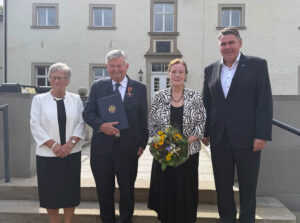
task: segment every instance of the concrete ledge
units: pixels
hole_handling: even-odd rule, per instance
[[[39,202],[35,201],[24,201],[20,200],[16,201],[8,201],[2,200],[0,203],[0,222],[11,222],[18,223],[31,222],[31,223],[48,221],[47,220],[46,210],[39,207]],[[274,198],[257,198],[258,201],[256,217],[256,223],[296,223],[296,217],[289,210],[285,208],[283,204]],[[83,202],[75,209],[74,223],[80,222],[98,223],[100,222],[99,215],[99,207],[97,202]],[[154,211],[148,209],[146,203],[136,203],[134,212],[133,223],[158,223],[156,215]],[[208,223],[215,223],[219,222],[219,217],[216,205],[203,204],[198,206],[197,219],[197,223],[203,222]],[[116,204],[116,214],[119,215],[118,204]]]

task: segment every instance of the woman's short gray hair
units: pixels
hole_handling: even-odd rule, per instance
[[[71,77],[72,71],[70,67],[67,64],[63,63],[59,63],[61,62],[53,64],[52,64],[49,69],[49,76],[48,74],[49,78],[50,78],[53,73],[58,72],[62,72],[67,76],[68,76],[69,80]]]
[[[125,51],[119,50],[113,50],[109,51],[106,55],[105,61],[107,65],[110,61],[111,60],[115,58],[123,57],[126,64],[127,63],[128,63],[127,55],[126,55]]]

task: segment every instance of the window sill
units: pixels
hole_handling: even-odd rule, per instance
[[[178,36],[179,34],[179,32],[148,32],[149,35],[174,35]]]
[[[147,56],[153,56],[157,57],[159,56],[163,57],[165,56],[180,57],[181,59],[182,55],[178,50],[177,52],[163,53],[152,52],[148,52],[144,55]]]
[[[95,30],[115,30],[118,28],[116,27],[102,27],[88,26],[88,29]]]
[[[34,29],[58,29],[61,27],[59,26],[42,26],[32,25],[31,28]]]
[[[233,27],[239,30],[244,30],[248,27],[244,26],[240,26],[236,27]],[[217,25],[216,30],[221,30],[225,28],[226,28],[226,26],[222,27],[224,26],[218,26]]]

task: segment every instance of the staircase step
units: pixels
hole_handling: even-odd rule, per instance
[[[47,217],[46,210],[39,207],[39,201],[23,200],[0,200],[0,222],[11,223],[35,223],[47,221]],[[257,202],[256,223],[296,223],[296,217],[279,201],[275,198],[265,197],[258,197]],[[100,223],[99,214],[99,207],[97,202],[81,202],[80,206],[75,209],[74,223],[80,223],[84,222],[95,223]],[[156,215],[154,211],[148,209],[146,203],[137,202],[135,206],[135,210],[134,214],[133,223],[158,223]],[[197,223],[215,223],[219,222],[219,218],[216,205],[198,204]],[[116,204],[116,209],[118,209],[118,204]],[[116,210],[117,215],[120,213]]]
[[[15,179],[10,183],[0,183],[0,200],[38,200],[38,190],[36,182],[32,181],[27,181],[23,179]],[[216,196],[215,187],[213,182],[209,182],[199,181],[199,189],[198,196],[200,204],[216,204],[217,201]],[[98,202],[96,189],[94,181],[90,179],[82,180],[81,195],[81,201]],[[135,185],[135,198],[136,202],[147,202],[148,198],[149,188],[150,182],[145,180],[138,180]],[[235,199],[238,205],[239,201],[238,188],[234,186],[235,195]],[[117,187],[116,189],[115,198],[116,202],[119,201],[119,192]]]

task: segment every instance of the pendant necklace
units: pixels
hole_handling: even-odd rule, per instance
[[[183,92],[180,98],[177,100],[174,99],[172,93],[171,96],[171,100],[176,103],[178,103],[182,100],[184,93],[185,92]]]

